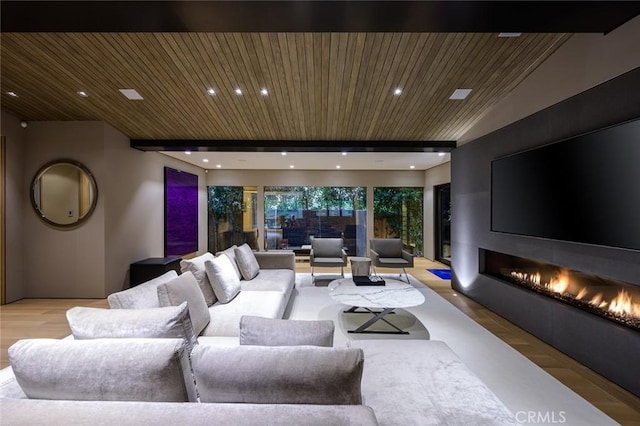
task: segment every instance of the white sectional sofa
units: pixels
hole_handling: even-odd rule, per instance
[[[240,318],[244,315],[249,315],[267,318],[282,318],[295,288],[295,256],[293,252],[252,252],[248,245],[232,247],[214,256],[209,253],[181,262],[182,273],[179,278],[175,271],[170,271],[157,278],[126,290],[109,295],[108,300],[111,309],[134,309],[153,308],[172,304],[176,305],[188,299],[191,318],[196,329],[205,324],[196,334],[205,337],[238,337]],[[193,282],[197,282],[200,292],[191,291],[186,294],[172,294],[161,287],[175,283],[174,287],[183,286],[193,286]],[[217,271],[206,271],[206,265],[214,265]],[[235,288],[235,292],[225,292],[225,288]]]
[[[146,283],[108,296],[111,309],[73,308],[66,313],[73,334],[65,339],[36,339],[19,341],[9,351],[12,366],[0,371],[0,405],[2,424],[21,425],[58,424],[130,424],[339,425],[516,425],[513,413],[465,366],[444,342],[403,339],[353,340],[348,347],[333,347],[334,321],[297,321],[280,319],[293,294],[295,283],[295,260],[292,252],[249,253],[237,247],[231,253],[207,254],[183,262],[181,276],[172,271]]]

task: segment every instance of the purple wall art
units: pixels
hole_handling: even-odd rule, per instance
[[[187,172],[165,167],[165,257],[174,256],[180,256],[198,251],[198,176]]]

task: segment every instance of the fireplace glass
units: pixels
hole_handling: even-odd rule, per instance
[[[640,331],[640,286],[573,270],[559,266],[497,252],[481,249],[481,273],[485,274],[517,286],[528,289],[634,329]]]

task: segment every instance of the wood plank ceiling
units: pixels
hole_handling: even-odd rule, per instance
[[[103,120],[133,139],[301,140],[455,140],[569,38],[568,34],[528,33],[516,38],[500,38],[497,33],[302,33],[280,32],[258,33],[157,33],[1,33],[1,76],[2,108],[22,120]],[[141,101],[129,101],[117,89],[134,88],[145,98]],[[448,99],[456,88],[472,89],[470,96],[461,102]],[[89,97],[79,97],[77,91],[86,91]],[[402,95],[393,95],[396,88],[402,88]],[[208,88],[217,91],[213,97],[207,94]],[[237,87],[243,91],[241,96],[233,92]],[[268,89],[268,97],[259,92],[264,88]],[[19,97],[6,95],[11,90]]]

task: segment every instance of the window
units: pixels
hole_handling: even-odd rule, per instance
[[[213,253],[221,251],[234,245],[240,245],[247,243],[254,250],[258,250],[257,202],[257,187],[243,186],[208,186],[208,250]]]
[[[264,191],[266,244],[268,249],[290,249],[310,244],[309,237],[342,237],[349,256],[364,256],[366,252],[366,188],[362,187],[265,187]]]
[[[373,205],[374,211],[374,238],[401,238],[405,248],[417,256],[422,256],[423,252],[423,188],[411,187],[375,187]]]

